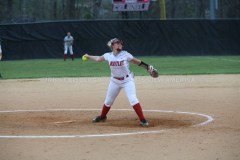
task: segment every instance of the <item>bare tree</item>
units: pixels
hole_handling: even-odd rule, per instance
[[[21,2],[21,16],[22,18],[26,18],[27,16],[27,4],[26,0],[20,0]]]
[[[100,9],[102,1],[103,0],[94,0],[93,3],[93,10],[94,18],[98,18],[98,16],[100,13]]]
[[[7,7],[8,19],[12,19],[13,15],[13,0],[8,0],[7,3]]]
[[[171,18],[175,18],[176,8],[176,2],[175,4],[176,1],[175,0],[171,0],[171,1],[170,5],[171,3],[170,8],[170,16]]]
[[[52,15],[53,19],[57,19],[57,0],[52,0]]]
[[[75,19],[75,0],[68,0],[67,3],[67,4],[68,18],[71,19]]]
[[[61,12],[60,10],[61,14],[61,18],[65,20],[66,18],[66,7],[65,0],[61,0]]]

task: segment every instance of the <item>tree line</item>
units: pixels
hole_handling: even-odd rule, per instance
[[[122,19],[123,17],[121,12],[112,12],[112,0],[0,0],[0,23],[15,23],[34,22],[49,21],[72,20],[83,20],[106,19]],[[165,0],[166,8],[166,15],[167,19],[198,18],[204,18],[208,19],[210,14],[210,0]],[[219,18],[240,18],[240,0],[217,0],[216,17]],[[149,11],[143,12],[128,12],[128,19],[160,19],[161,0],[152,0],[150,4]]]

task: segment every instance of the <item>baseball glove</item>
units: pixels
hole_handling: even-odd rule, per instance
[[[148,71],[151,77],[152,76],[153,78],[157,78],[158,76],[158,72],[154,67],[150,65],[148,68]]]

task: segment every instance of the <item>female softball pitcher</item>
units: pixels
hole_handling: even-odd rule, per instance
[[[123,48],[123,42],[120,40],[116,38],[109,40],[108,45],[112,51],[101,56],[94,56],[86,54],[83,56],[86,58],[97,62],[101,62],[105,60],[108,61],[110,67],[111,73],[111,77],[105,101],[102,110],[101,115],[96,117],[93,119],[93,123],[100,122],[104,122],[107,118],[107,116],[106,116],[114,102],[120,91],[123,88],[126,94],[131,105],[140,119],[140,124],[144,127],[149,125],[148,121],[145,118],[140,104],[137,98],[136,93],[134,78],[132,73],[130,72],[129,67],[129,62],[130,62],[139,66],[143,67],[148,70],[148,71],[152,77],[158,77],[158,73],[156,69],[153,68],[153,66],[149,65],[138,59],[133,57],[131,54],[126,51],[122,50]]]

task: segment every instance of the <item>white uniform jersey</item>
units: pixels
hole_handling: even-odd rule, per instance
[[[68,46],[72,46],[73,42],[73,40],[74,40],[72,36],[66,36],[64,39],[64,45]]]
[[[133,58],[133,56],[129,53],[126,51],[122,51],[116,55],[113,54],[113,52],[105,53],[103,56],[105,60],[109,62],[109,64],[111,72],[111,76],[114,77],[125,77],[129,75],[131,73],[129,67],[129,60],[130,62]]]
[[[0,45],[0,54],[2,54],[1,43]]]
[[[109,64],[111,71],[111,78],[107,93],[107,95],[105,101],[105,105],[107,106],[111,106],[114,102],[121,89],[124,88],[126,94],[131,105],[133,106],[139,102],[136,96],[136,92],[134,79],[133,78],[133,74],[131,74],[129,67],[129,62],[134,58],[131,54],[126,51],[122,51],[118,54],[114,56],[113,52],[105,53],[103,56],[105,60],[109,62]],[[119,80],[113,77],[121,78]]]

